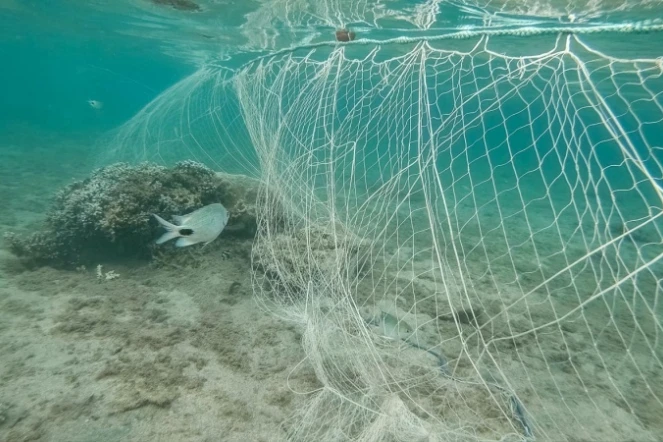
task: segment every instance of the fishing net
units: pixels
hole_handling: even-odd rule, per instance
[[[484,37],[443,46],[430,42],[353,46],[283,53],[253,62],[236,75],[235,81],[247,128],[260,161],[266,192],[261,205],[261,224],[253,253],[255,294],[264,307],[302,325],[307,358],[323,387],[289,427],[293,440],[499,440],[535,437],[553,440],[654,440],[663,429],[659,417],[663,410],[661,277],[663,273],[661,136],[663,75],[661,59],[624,60],[599,52],[574,35],[559,36],[549,52],[532,55],[504,55],[490,49],[506,43]],[[536,38],[527,46],[540,48],[543,40]]]
[[[215,170],[257,177],[259,163],[242,119],[240,107],[229,80],[232,72],[222,68],[202,68],[172,86],[160,94],[131,119],[100,141],[101,148],[97,157],[100,166],[115,162],[127,162],[131,163],[150,162],[171,165],[183,160],[195,160]]]
[[[588,36],[569,28],[496,26],[479,31],[466,30],[439,36],[356,41],[346,45],[318,43],[257,58],[235,72],[208,66],[166,91],[115,134],[109,157],[131,161],[196,159],[223,171],[258,175],[263,183],[258,230],[252,254],[252,275],[256,299],[263,308],[301,327],[306,358],[301,364],[313,368],[321,388],[308,394],[311,401],[285,424],[291,440],[421,441],[444,440],[656,440],[663,431],[663,285],[663,131],[663,62],[654,56],[633,54],[636,43],[621,47],[613,43],[624,36],[635,42],[635,30],[661,31],[660,22],[584,28],[584,33],[611,32],[611,45],[599,51]],[[443,3],[430,0],[407,16],[420,29],[429,29]],[[490,5],[505,13],[514,12],[510,1]],[[493,15],[487,20],[514,25],[507,16]],[[361,1],[351,12],[366,17]],[[323,23],[334,23],[341,18],[329,13]],[[629,3],[621,3],[610,10],[630,9]],[[568,14],[577,6],[559,5]],[[321,14],[318,8],[299,21]],[[264,47],[267,36],[255,35]]]

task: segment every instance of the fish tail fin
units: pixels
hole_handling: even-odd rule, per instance
[[[156,244],[161,244],[172,239],[180,236],[179,231],[181,227],[173,224],[167,221],[155,214],[152,214],[157,220],[161,225],[163,227],[167,230],[163,235],[156,240]]]

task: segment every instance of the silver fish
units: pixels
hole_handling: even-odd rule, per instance
[[[384,312],[380,312],[380,314],[371,318],[367,322],[376,326],[380,327],[381,334],[385,337],[394,340],[405,339],[413,333],[413,329],[408,323],[401,319],[399,319],[394,315]]]
[[[413,329],[408,323],[401,319],[399,319],[393,315],[382,311],[381,325],[382,331],[384,336],[396,340],[401,339],[412,334]]]
[[[161,244],[174,238],[178,238],[175,244],[178,247],[184,247],[203,242],[206,245],[218,237],[225,227],[228,221],[228,212],[222,204],[215,203],[203,207],[186,215],[176,215],[172,217],[176,224],[172,224],[155,214],[152,214],[167,231],[161,237],[157,239],[156,243]]]
[[[99,110],[103,108],[103,102],[96,100],[88,100],[87,102],[89,106],[93,108],[94,109]]]

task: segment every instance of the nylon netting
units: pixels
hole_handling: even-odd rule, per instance
[[[174,85],[159,95],[136,115],[101,142],[103,148],[98,158],[101,165],[119,161],[133,163],[146,161],[168,164],[187,159],[202,163],[213,169],[231,173],[238,173],[254,177],[258,175],[258,160],[253,149],[241,115],[241,110],[228,79],[233,72],[220,68],[202,68]]]
[[[285,53],[256,61],[237,73],[234,81],[248,132],[259,157],[265,191],[261,205],[261,223],[252,256],[255,295],[262,306],[302,326],[307,357],[322,387],[288,427],[293,440],[500,440],[537,437],[552,440],[655,440],[663,433],[662,288],[663,262],[662,177],[663,68],[660,59],[622,60],[596,51],[575,36],[560,36],[551,52],[514,58],[492,51],[488,37],[457,50],[441,49],[428,42],[405,45],[354,46]]]
[[[490,30],[455,34],[465,40],[405,39],[354,42],[344,46],[318,44],[257,59],[237,72],[208,66],[168,89],[116,133],[107,160],[172,162],[190,158],[226,172],[251,174],[263,180],[259,226],[251,258],[255,297],[262,307],[301,327],[307,358],[299,365],[313,368],[321,388],[308,394],[310,402],[285,424],[292,440],[416,441],[421,440],[658,440],[663,432],[662,280],[663,270],[663,63],[660,58],[624,59],[596,50],[568,29]],[[426,2],[433,14],[437,2]]]

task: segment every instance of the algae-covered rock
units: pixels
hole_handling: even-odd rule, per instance
[[[256,232],[256,199],[259,187],[257,181],[247,177],[216,173],[203,165],[192,161],[184,161],[170,168],[148,163],[133,166],[125,163],[114,164],[94,171],[89,178],[68,185],[58,193],[42,229],[25,238],[9,233],[5,238],[14,254],[34,263],[61,266],[76,265],[126,257],[149,259],[155,251],[154,241],[163,231],[151,215],[155,213],[167,219],[174,215],[185,214],[208,204],[219,202],[227,208],[230,216],[226,231],[221,235],[250,236]]]

